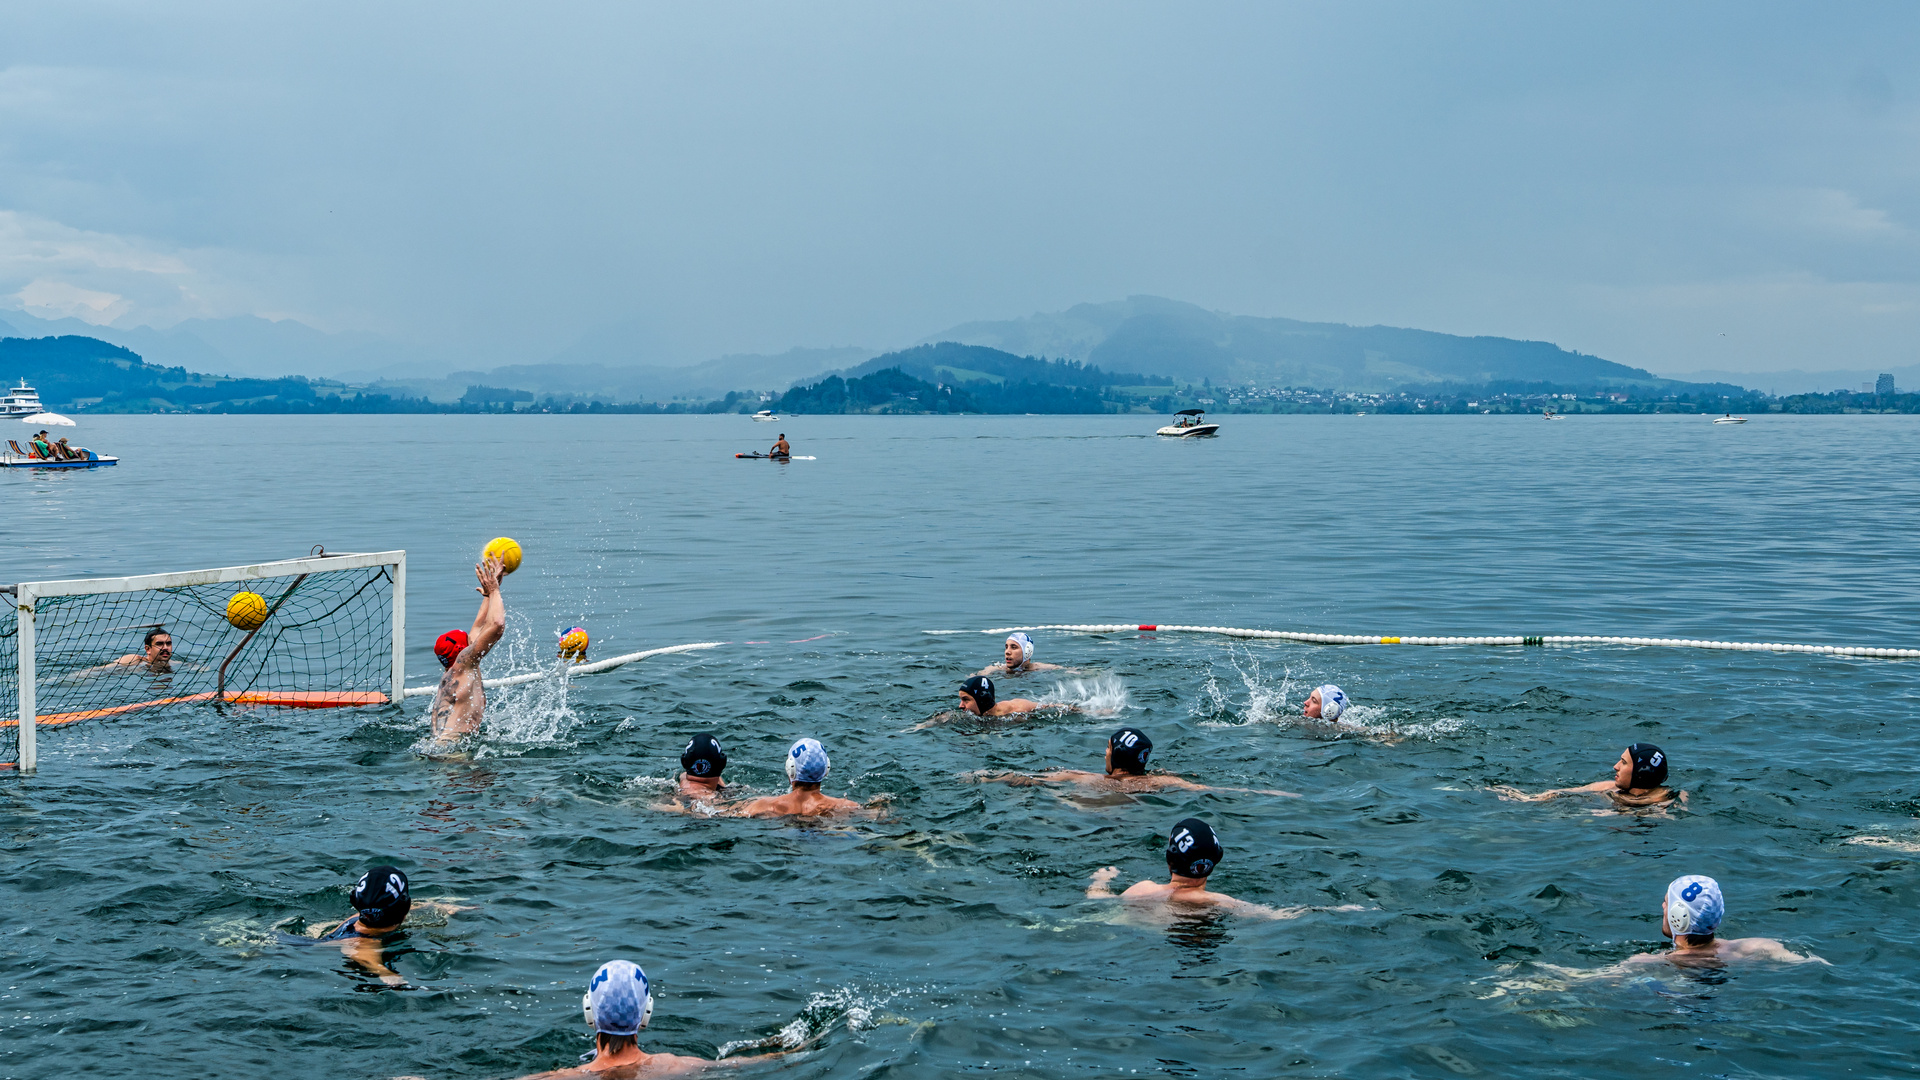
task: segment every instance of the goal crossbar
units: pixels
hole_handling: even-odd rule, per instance
[[[370,553],[320,554],[302,558],[191,571],[116,577],[24,582],[6,589],[15,608],[18,663],[18,713],[10,726],[17,726],[17,764],[21,773],[33,772],[37,764],[36,725],[69,722],[160,705],[207,700],[294,706],[376,704],[381,700],[399,703],[405,692],[405,550]],[[38,716],[35,649],[36,607],[41,601],[56,598],[175,589],[317,574],[387,566],[391,577],[390,693],[348,693],[327,695],[253,692],[180,695],[122,706]]]

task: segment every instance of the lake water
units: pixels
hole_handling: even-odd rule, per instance
[[[515,535],[528,554],[506,588],[510,643],[487,663],[496,676],[548,664],[556,629],[587,626],[599,656],[691,641],[731,643],[574,681],[496,693],[473,761],[420,757],[425,699],[380,710],[139,713],[42,732],[39,774],[0,780],[0,1075],[507,1077],[572,1063],[591,1046],[578,1005],[592,969],[617,956],[643,964],[660,998],[644,1047],[699,1055],[789,1031],[819,1036],[810,1053],[749,1076],[1642,1076],[1661,1068],[1739,1077],[1910,1074],[1920,976],[1920,755],[1914,662],[1636,648],[1323,647],[1174,634],[1038,632],[1039,658],[1079,669],[1002,685],[1092,710],[1020,724],[908,728],[948,706],[958,680],[997,657],[998,638],[922,632],[1046,623],[1187,623],[1364,634],[1617,634],[1911,647],[1920,642],[1920,439],[1915,417],[1764,417],[1732,429],[1691,417],[1228,417],[1217,441],[1153,439],[1154,417],[790,418],[773,430],[738,417],[88,417],[78,440],[124,460],[109,471],[5,475],[5,581],[189,569],[336,551],[408,549],[411,684],[435,679],[432,638],[473,618],[472,563],[487,537]],[[738,785],[777,792],[786,745],[815,735],[833,754],[829,793],[892,798],[891,817],[832,829],[657,813],[690,734],[720,732]],[[1190,814],[1214,823],[1228,850],[1212,887],[1266,905],[1362,905],[1283,921],[1204,915],[1160,923],[1083,896],[1096,868],[1163,879],[1167,827]],[[1727,891],[1726,936],[1769,935],[1833,963],[1618,977],[1591,973],[1660,944],[1656,902],[1669,879],[1713,874]],[[385,991],[331,949],[286,941],[283,931],[347,916],[346,885],[377,861],[401,865],[419,897],[457,897],[472,910],[413,926],[393,963],[416,988]],[[970,769],[1097,768],[1107,734],[1124,723],[1151,734],[1156,766],[1217,786],[1284,787],[1304,798],[1192,791],[1120,799],[961,780]],[[1497,800],[1488,783],[1540,788],[1598,780],[1633,740],[1667,747],[1690,807],[1674,815],[1616,815],[1577,799],[1534,805]],[[1320,682],[1338,682],[1359,705],[1347,725],[1299,722],[1300,698]],[[737,461],[783,430],[810,462]]]

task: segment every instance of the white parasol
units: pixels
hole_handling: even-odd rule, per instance
[[[23,422],[30,425],[57,426],[77,426],[75,421],[65,416],[49,412],[41,412],[21,418]]]

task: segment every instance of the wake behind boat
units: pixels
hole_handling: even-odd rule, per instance
[[[1177,414],[1180,418],[1175,424],[1162,427],[1157,430],[1156,435],[1183,438],[1216,436],[1219,428],[1218,423],[1204,422],[1201,418],[1204,414],[1204,410],[1198,409],[1179,410]]]

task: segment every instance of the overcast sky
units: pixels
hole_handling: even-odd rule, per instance
[[[221,5],[6,3],[0,43],[0,307],[130,325],[249,313],[456,346],[493,362],[541,361],[584,333],[629,326],[646,359],[671,362],[802,345],[898,346],[952,324],[1152,293],[1237,313],[1544,339],[1656,371],[1893,366],[1920,357],[1920,4],[1488,4],[842,3]]]

